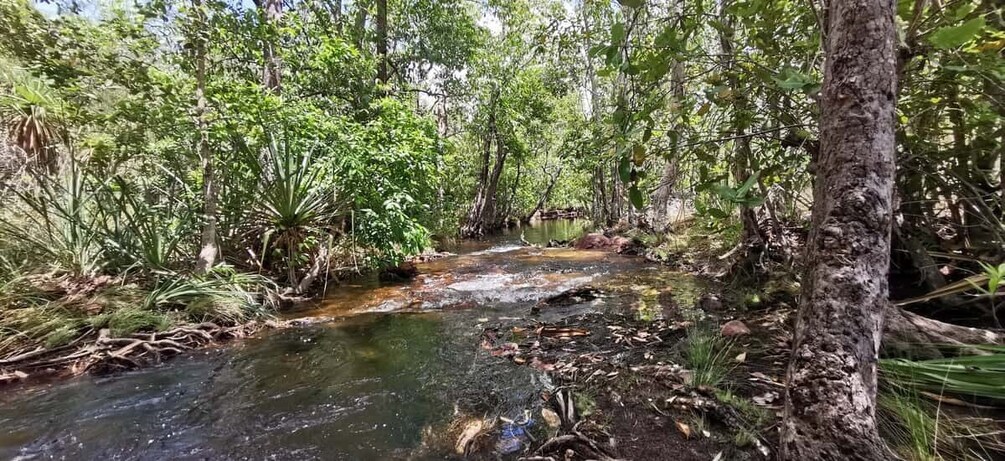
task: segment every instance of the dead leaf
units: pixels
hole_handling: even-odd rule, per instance
[[[675,424],[678,430],[683,434],[686,439],[690,439],[692,434],[690,426],[680,421],[675,421]]]
[[[552,410],[548,408],[542,408],[541,411],[542,418],[549,427],[556,428],[560,426],[561,422],[560,418],[557,413]]]
[[[738,363],[742,363],[745,362],[747,354],[746,352],[742,352],[735,357],[735,361]]]
[[[762,395],[753,397],[752,400],[754,403],[763,406],[768,406],[779,399],[779,394],[775,392],[768,392]]]

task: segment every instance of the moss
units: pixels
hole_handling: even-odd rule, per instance
[[[573,394],[574,405],[581,416],[588,416],[592,414],[596,411],[597,405],[596,401],[592,396],[582,392],[578,392]]]
[[[770,422],[772,417],[767,410],[757,405],[750,400],[735,394],[729,390],[720,390],[715,393],[717,398],[720,402],[733,408],[739,412],[741,416],[748,425],[755,428],[760,427]]]

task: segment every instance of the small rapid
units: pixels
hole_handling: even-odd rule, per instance
[[[541,299],[588,284],[608,294],[592,301],[544,311],[539,318],[550,320],[593,310],[637,308],[654,286],[673,286],[677,297],[697,293],[695,282],[685,275],[649,265],[640,259],[598,252],[519,246],[520,234],[512,234],[457,250],[458,255],[419,264],[419,277],[391,284],[368,278],[333,289],[328,297],[307,309],[289,315],[300,317],[332,317],[333,321],[262,333],[257,337],[187,354],[155,367],[104,377],[86,376],[65,381],[5,389],[0,399],[0,459],[157,459],[442,459],[453,456],[452,446],[440,444],[437,436],[462,412],[514,416],[540,403],[541,375],[530,367],[512,367],[478,347],[481,334],[488,323],[497,326],[530,317],[530,308]],[[534,242],[570,239],[583,229],[582,223],[551,223],[558,229],[526,228],[522,238]]]

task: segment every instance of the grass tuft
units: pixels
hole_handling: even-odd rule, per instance
[[[706,387],[716,388],[722,383],[732,369],[732,359],[730,353],[732,349],[732,342],[721,336],[717,330],[707,323],[699,322],[688,329],[683,344],[684,349],[683,354],[685,360],[691,373],[690,384],[695,387]]]

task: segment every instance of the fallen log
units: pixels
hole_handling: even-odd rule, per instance
[[[943,350],[948,347],[970,354],[986,354],[987,352],[967,346],[974,345],[1002,345],[1005,339],[1002,333],[990,330],[955,325],[928,318],[911,312],[891,304],[886,307],[885,325],[882,346],[884,356],[908,356],[914,359],[927,359],[944,357]]]

